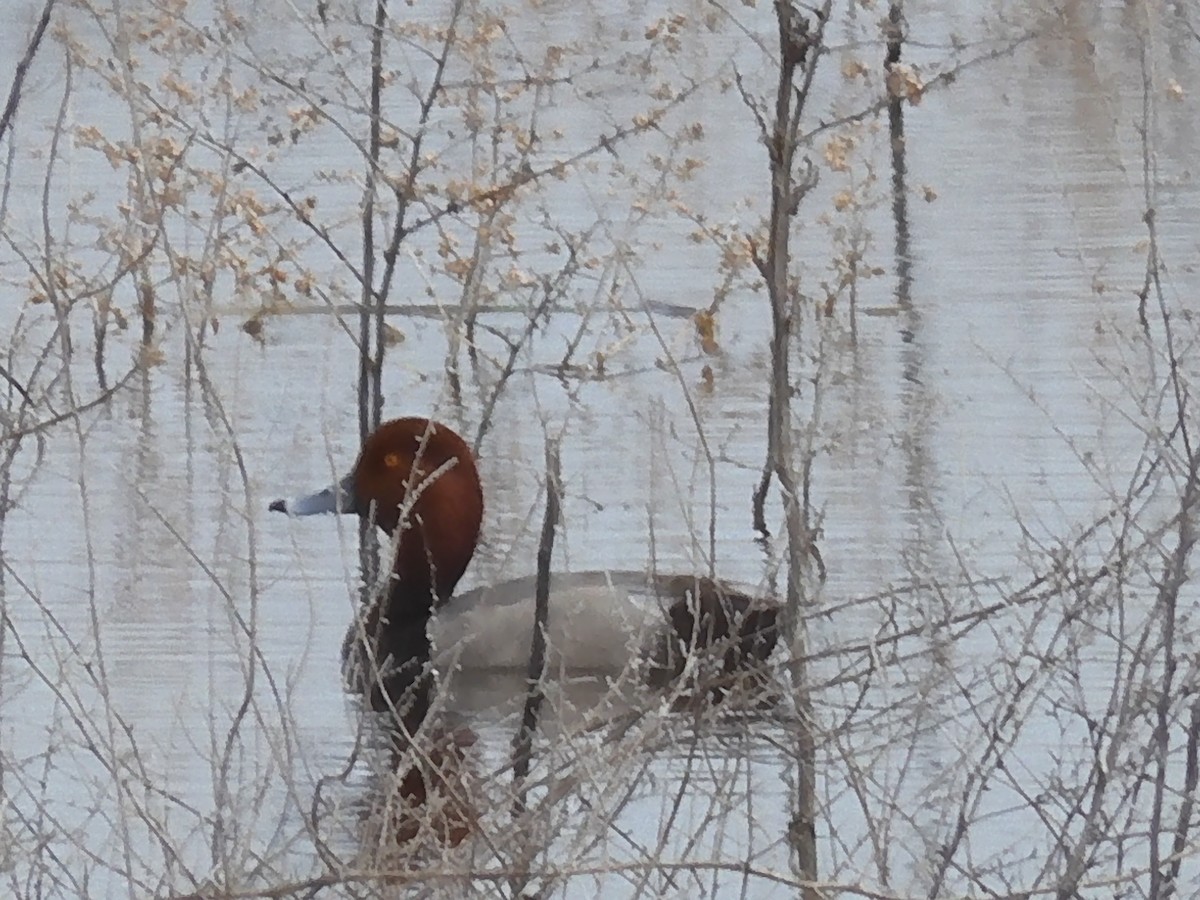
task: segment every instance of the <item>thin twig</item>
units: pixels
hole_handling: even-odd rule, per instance
[[[9,129],[18,109],[23,83],[34,58],[39,49],[50,20],[51,14],[57,0],[46,0],[42,13],[23,55],[16,67],[14,78],[4,110],[0,117],[0,141]]]
[[[513,775],[517,787],[512,809],[514,818],[524,814],[526,807],[525,782],[531,767],[533,737],[537,729],[540,710],[544,697],[543,679],[546,662],[546,633],[548,625],[550,581],[555,531],[560,519],[561,494],[560,453],[557,441],[548,437],[545,446],[546,482],[546,505],[537,557],[535,612],[528,669],[528,684],[521,725],[514,740]]]

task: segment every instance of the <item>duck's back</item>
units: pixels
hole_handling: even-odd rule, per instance
[[[559,670],[617,673],[647,652],[664,621],[663,606],[654,595],[652,583],[643,572],[594,572],[552,575],[547,628],[547,672]],[[536,576],[528,576],[470,590],[457,595],[436,612],[429,626],[438,666],[453,666],[465,669],[525,669],[529,662],[536,593]]]

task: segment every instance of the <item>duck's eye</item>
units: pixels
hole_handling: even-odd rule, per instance
[[[384,459],[384,465],[389,468],[395,468],[400,467],[402,461],[401,459],[401,455],[393,452],[385,454]]]

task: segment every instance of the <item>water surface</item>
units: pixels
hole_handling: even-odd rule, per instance
[[[1140,342],[1136,302],[1147,268],[1141,123],[1150,108],[1158,237],[1171,304],[1196,293],[1195,95],[1200,83],[1185,12],[1159,11],[1145,40],[1139,4],[1066,4],[1061,19],[1041,21],[1024,9],[907,4],[911,60],[926,76],[998,50],[906,109],[907,258],[897,259],[886,115],[816,136],[809,151],[822,179],[800,208],[794,239],[799,290],[813,299],[798,322],[796,432],[817,447],[812,484],[828,578],[815,596],[809,638],[819,720],[821,877],[925,896],[978,759],[1006,759],[968,815],[969,845],[942,892],[949,895],[1052,882],[1056,812],[1039,816],[1035,797],[1084,778],[1089,758],[1083,715],[1063,712],[1066,694],[1101,712],[1127,660],[1122,645],[1152,613],[1144,578],[1108,634],[1099,613],[1082,646],[1062,638],[1060,606],[1015,607],[972,630],[937,629],[878,655],[834,651],[996,601],[1045,570],[1048,549],[1077,537],[1129,487],[1145,442],[1143,404],[1163,387]],[[332,859],[362,865],[358,812],[371,798],[380,753],[356,752],[360,715],[341,689],[337,656],[360,580],[354,523],[269,516],[267,502],[345,472],[357,450],[355,319],[326,310],[357,298],[359,190],[336,175],[363,169],[351,138],[363,138],[342,70],[325,66],[327,41],[364,31],[339,17],[325,30],[284,4],[257,3],[221,54],[187,55],[181,72],[208,86],[224,71],[264,93],[255,115],[212,109],[201,131],[224,135],[297,197],[311,195],[346,265],[291,215],[269,216],[271,241],[215,235],[173,213],[165,229],[176,250],[214,261],[216,290],[156,259],[161,359],[103,403],[21,445],[4,533],[6,635],[0,674],[7,873],[21,896],[143,896],[303,880]],[[779,592],[782,545],[756,541],[749,504],[765,455],[770,316],[752,269],[724,281],[720,248],[697,228],[755,229],[769,201],[765,154],[733,76],[769,97],[770,8],[688,6],[678,29],[688,52],[672,55],[646,35],[669,9],[641,3],[588,8],[548,2],[510,17],[506,44],[484,55],[504,78],[518,79],[556,45],[582,70],[538,96],[541,143],[530,166],[566,158],[641,112],[659,81],[695,89],[657,128],[589,158],[512,205],[512,245],[498,245],[488,270],[477,366],[454,344],[462,287],[441,268],[443,243],[469,248],[478,220],[453,216],[404,242],[392,303],[442,304],[442,315],[391,315],[404,340],[388,352],[385,415],[433,414],[474,438],[496,393],[479,449],[488,513],[467,586],[531,573],[541,515],[544,439],[561,438],[565,507],[556,567],[706,571]],[[573,768],[578,788],[546,809],[539,865],[586,868],[588,876],[543,885],[569,895],[790,895],[793,889],[760,873],[795,878],[787,837],[795,744],[793,710],[787,704],[703,725],[673,715],[541,746],[541,774]],[[47,192],[51,246],[41,233],[47,138],[68,83],[67,126],[133,139],[130,111],[50,42],[33,68],[13,145],[0,267],[14,347],[5,367],[49,394],[39,420],[98,395],[88,300],[70,313],[73,345],[66,368],[35,371],[37,349],[55,326],[50,306],[31,306],[28,259],[65,258],[87,279],[113,269],[97,227],[67,204],[118,219],[130,171],[77,144],[64,143]],[[845,75],[854,59],[876,68],[883,55],[872,16],[855,6],[830,25],[835,46],[815,84],[809,127],[864,107],[880,84]],[[351,134],[327,127],[293,143],[265,139],[302,101],[268,75],[296,77],[298,56],[310,60],[309,90],[336,95]],[[499,381],[538,290],[512,282],[561,274],[568,237],[596,262],[579,268]],[[486,165],[488,146],[463,136],[457,110],[438,108],[430,151],[463,179]],[[500,714],[477,718],[479,771],[504,772],[514,722]],[[507,773],[487,782],[497,809],[466,868],[505,859]],[[863,255],[853,323],[845,290],[827,319],[811,314],[845,270],[837,263],[852,245]],[[105,20],[74,7],[57,12],[70,34],[102,51]],[[154,99],[188,109],[162,80],[177,58],[140,49]],[[106,378],[116,380],[136,352],[137,326],[109,337]],[[717,296],[717,347],[704,350],[686,310],[707,308]],[[396,45],[396,70],[428,78],[428,61],[413,45]],[[183,335],[211,315],[200,367],[189,363]],[[4,72],[13,70],[25,33],[9,28],[0,45]],[[443,10],[419,3],[396,11],[408,23],[440,22]],[[395,89],[388,115],[411,128],[415,105]],[[123,278],[111,296],[136,321],[135,285]],[[854,146],[846,171],[830,163],[835,134]],[[256,256],[241,281],[220,245]],[[1046,676],[1037,655],[1061,657],[1065,686]],[[187,205],[201,223],[215,201],[197,188]],[[231,184],[278,200],[252,171]],[[270,305],[259,341],[238,327]],[[286,266],[288,288],[269,288],[265,265]],[[303,270],[320,285],[308,298],[290,291]],[[1039,689],[1026,696],[1009,680],[1037,672]],[[1116,858],[1100,853],[1091,875],[1117,874]],[[727,865],[650,871],[645,861]],[[784,532],[778,496],[767,507],[772,533]],[[460,82],[479,73],[457,56],[449,69]],[[1098,539],[1075,551],[1082,566],[1103,551]],[[503,108],[515,122],[536,103],[530,97]],[[695,158],[690,179],[662,171]],[[574,342],[569,375],[552,374]],[[694,121],[695,141],[670,141]],[[190,152],[221,156],[199,138]],[[220,18],[200,3],[196,22]]]

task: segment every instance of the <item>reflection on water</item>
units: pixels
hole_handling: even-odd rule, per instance
[[[1131,662],[1126,637],[1153,616],[1147,588],[1112,603],[1093,573],[1121,522],[1087,529],[1136,480],[1146,376],[1162,374],[1133,343],[1146,268],[1140,120],[1144,99],[1139,4],[1073,4],[1016,50],[967,69],[904,112],[906,179],[890,195],[893,148],[881,121],[856,129],[850,172],[828,166],[796,229],[803,292],[819,297],[845,273],[832,263],[852,243],[879,274],[859,281],[856,320],[804,318],[805,341],[820,331],[825,352],[818,409],[811,380],[797,388],[819,451],[813,481],[829,577],[807,622],[820,724],[822,877],[898,893],[973,893],[1051,881],[1066,861],[1038,867],[1054,835],[1110,825],[1147,795],[1121,797],[1085,823],[1039,799],[1089,787],[1094,734],[1136,733],[1108,704],[1159,685],[1161,672]],[[268,518],[265,501],[319,473],[342,473],[357,453],[353,328],[339,315],[270,315],[261,344],[237,328],[263,299],[223,271],[202,370],[185,368],[182,333],[203,311],[162,317],[163,361],[102,404],[22,445],[3,541],[6,630],[0,672],[4,816],[0,872],[45,880],[20,896],[137,896],[302,880],[314,872],[367,866],[388,843],[374,818],[397,761],[342,691],[338,651],[359,587],[354,527]],[[771,68],[752,38],[772,34],[768,18],[744,28],[687,14],[687,37],[704,49],[676,64],[704,88],[677,115],[702,122],[694,180],[680,182],[677,213],[642,214],[633,183],[664,171],[662,135],[624,144],[541,193],[513,224],[529,271],[560,271],[549,245],[601,223],[585,254],[629,253],[620,266],[583,268],[513,362],[479,449],[487,503],[485,534],[466,586],[529,574],[537,548],[544,433],[561,433],[566,512],[555,555],[559,569],[707,570],[710,522],[721,576],[772,590],[782,583],[780,546],[755,543],[748,504],[765,453],[768,311],[751,278],[721,280],[721,245],[694,239],[698,226],[753,228],[767,197],[764,153],[728,66],[761,87]],[[461,872],[485,872],[472,889],[501,892],[531,871],[529,889],[574,895],[795,895],[788,837],[797,752],[788,704],[743,713],[667,714],[660,701],[596,717],[611,698],[596,680],[554,689],[521,828],[512,825],[511,745],[520,679],[459,678],[453,695],[476,737],[459,756],[485,809],[478,833],[426,888],[465,893]],[[1178,3],[1151,40],[1159,240],[1173,300],[1196,295],[1196,56]],[[444,317],[393,315],[405,338],[387,357],[387,414],[434,414],[474,435],[526,313],[514,302],[482,315],[477,367],[460,354],[461,402],[448,400]],[[5,208],[4,323],[24,339],[4,369],[28,374],[34,338],[54,333],[48,306],[27,307],[29,268],[16,252],[40,233],[45,110],[59,105],[62,58],[50,53],[34,69]],[[579,39],[634,55],[662,12],[639,3],[608,16],[553,2],[507,32],[522,48]],[[590,89],[557,84],[540,128],[584,143],[644,108],[620,73],[635,61],[621,56]],[[907,60],[930,76],[946,59],[984,56],[996,36],[973,5],[935,3],[909,9]],[[314,170],[357,165],[339,136],[277,147],[281,184],[302,184],[346,236],[357,233],[359,194]],[[822,117],[854,110],[867,89],[851,75],[877,34],[854,3],[819,86]],[[457,315],[458,283],[428,269],[442,239],[430,229],[415,236],[395,303],[440,302]],[[72,171],[51,189],[55,228],[68,217],[61,193],[121,198],[125,176],[65,152]],[[48,386],[57,413],[97,392],[83,325],[70,376]],[[352,281],[322,243],[293,245],[337,304],[355,300]],[[681,307],[704,309],[719,296],[717,352],[706,354]],[[280,41],[321,60],[326,33],[297,26],[287,8]],[[80,85],[71,115],[128,127],[128,109],[87,104]],[[273,30],[252,40],[267,68],[280,62]],[[1089,862],[1097,878],[1126,866],[1106,849]],[[108,353],[114,379],[132,339],[117,333]],[[0,59],[17,60],[23,35],[8,31]],[[78,34],[94,37],[99,23],[72,9]],[[1047,560],[1069,552],[1072,564],[1043,577]],[[584,377],[554,377],[565,353]],[[819,165],[831,162],[823,134],[810,152]],[[350,875],[328,895],[369,889]],[[713,457],[713,504],[699,421]],[[1150,765],[1130,750],[1113,767]],[[813,372],[812,341],[794,368]],[[964,866],[940,880],[940,859]],[[982,780],[963,761],[987,759]]]

